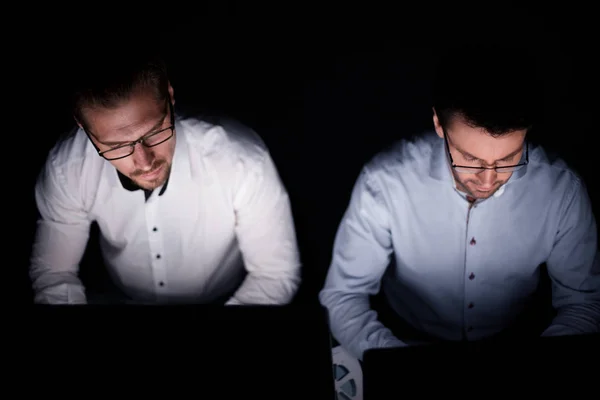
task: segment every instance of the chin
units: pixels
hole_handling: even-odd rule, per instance
[[[484,192],[473,189],[471,189],[471,194],[472,192],[473,197],[480,199],[486,199],[490,197],[498,190],[499,186],[495,187],[489,191]]]
[[[165,181],[163,180],[159,181],[153,182],[147,182],[143,183],[143,187],[142,185],[140,186],[144,188],[147,190],[154,190],[163,185]]]
[[[162,168],[160,175],[152,179],[147,179],[139,178],[132,179],[136,185],[146,190],[153,190],[159,187],[165,183],[168,177],[170,170],[168,166],[166,168]]]
[[[485,193],[483,193],[475,191],[476,192],[472,193],[474,198],[478,199],[483,200],[488,198],[492,196],[493,192]]]
[[[134,180],[135,184],[140,187],[146,190],[153,190],[159,187],[164,184],[166,180],[166,176],[162,176],[158,178],[150,181],[142,180]]]

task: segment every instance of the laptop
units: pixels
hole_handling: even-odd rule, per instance
[[[533,389],[537,395],[546,388],[550,392],[559,385],[568,383],[577,386],[587,381],[590,385],[597,380],[597,365],[600,358],[600,333],[574,336],[548,337],[500,342],[463,342],[382,349],[370,349],[364,353],[362,366],[364,400],[389,399],[417,395],[421,397],[428,393],[449,395],[470,393],[478,393],[485,398],[496,389],[514,388],[516,394],[526,389]],[[472,386],[478,388],[487,387],[485,393],[478,389],[474,392],[468,389]]]
[[[149,385],[183,391],[181,395],[203,398],[286,398],[335,399],[330,337],[326,317],[320,306],[179,306],[34,306],[29,316],[22,318],[28,322],[22,339],[35,358],[31,363],[45,365],[44,374],[49,370],[63,371],[65,378],[76,370],[83,370],[108,386],[118,376],[140,376],[143,380],[137,385],[140,389]]]

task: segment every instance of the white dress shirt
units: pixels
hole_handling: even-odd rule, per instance
[[[129,191],[124,188],[114,167],[98,154],[81,128],[52,149],[35,187],[36,202],[40,213],[30,267],[36,303],[65,304],[86,304],[85,290],[78,276],[79,265],[89,238],[90,224],[95,220],[100,227],[102,256],[115,284],[133,300],[154,303],[207,303],[234,291],[227,304],[284,304],[290,302],[298,288],[300,277],[300,261],[289,198],[266,146],[254,131],[230,119],[215,124],[192,118],[176,119],[175,134],[176,145],[167,190],[155,189],[146,201],[143,191]]]
[[[583,182],[562,160],[550,157],[540,146],[530,146],[528,166],[514,172],[509,180],[490,198],[470,204],[464,195],[456,189],[443,142],[433,131],[414,140],[404,140],[379,154],[364,167],[355,185],[348,208],[341,222],[335,241],[332,261],[320,299],[329,312],[332,334],[354,357],[361,358],[366,349],[410,344],[393,336],[392,332],[378,321],[376,312],[370,308],[369,297],[383,291],[393,310],[412,327],[433,337],[448,340],[477,340],[499,333],[517,318],[538,286],[541,263],[546,263],[552,283],[552,299],[557,315],[545,335],[598,332],[600,321],[600,262],[597,245],[597,229],[589,198]]]

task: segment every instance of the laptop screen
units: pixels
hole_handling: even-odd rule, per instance
[[[149,385],[167,386],[173,389],[187,387],[197,398],[299,398],[319,398],[331,399],[335,398],[330,338],[326,319],[322,308],[293,306],[226,306],[35,306],[29,316],[22,316],[27,325],[24,334],[28,352],[35,355],[34,363],[68,371],[73,369],[84,370],[97,381],[110,380],[110,376],[137,374]]]
[[[594,368],[585,366],[587,361],[600,359],[600,335],[594,334],[573,336],[549,337],[501,342],[464,342],[383,349],[372,349],[365,352],[362,363],[364,400],[399,398],[417,394],[421,396],[428,392],[433,393],[454,394],[467,393],[469,385],[480,387],[484,382],[504,387],[518,384],[538,390],[551,387],[553,377],[562,376],[560,380],[564,383],[568,373],[576,374],[579,382],[586,374],[596,374]],[[488,393],[493,393],[493,388],[488,387]]]

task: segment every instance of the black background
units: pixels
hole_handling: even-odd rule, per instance
[[[16,139],[26,142],[10,170],[17,171],[19,188],[13,204],[24,209],[20,233],[14,240],[17,259],[19,301],[32,302],[27,270],[35,219],[33,184],[48,151],[60,133],[73,124],[67,105],[68,80],[80,62],[89,62],[95,55],[91,39],[135,36],[140,41],[156,40],[166,50],[178,108],[193,110],[208,107],[228,113],[254,128],[267,143],[291,198],[304,269],[304,283],[298,299],[315,301],[329,262],[334,235],[361,166],[381,148],[405,135],[432,128],[429,83],[435,58],[447,44],[474,39],[510,41],[530,45],[538,57],[540,74],[545,83],[545,120],[539,130],[539,140],[550,149],[556,149],[585,179],[597,214],[599,198],[595,162],[595,101],[597,81],[593,15],[589,10],[540,8],[490,4],[478,7],[428,3],[367,8],[363,5],[336,7],[332,5],[308,7],[238,6],[211,4],[187,9],[173,6],[122,12],[98,10],[37,17],[29,23],[29,38],[17,44],[15,63],[19,70],[17,109],[25,115],[12,121]]]

